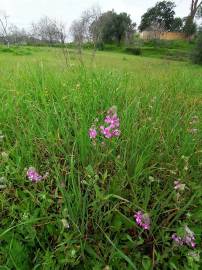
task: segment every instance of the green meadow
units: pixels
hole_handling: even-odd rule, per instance
[[[148,270],[153,269],[198,270],[202,269],[201,251],[202,219],[202,68],[187,61],[173,61],[151,57],[136,56],[115,52],[98,52],[93,60],[90,51],[84,51],[82,63],[74,50],[69,50],[66,63],[62,50],[58,48],[26,47],[6,49],[1,47],[0,54],[0,269],[5,270],[15,269],[19,270],[40,269],[48,270],[73,269],[114,270],[125,269]],[[106,138],[99,135],[95,140],[89,139],[89,130],[94,123],[103,123],[108,110],[114,105],[117,109],[121,133],[120,137]],[[139,211],[147,215],[150,220],[150,230],[144,230],[136,221],[133,215]],[[195,246],[191,247],[188,242],[178,243],[171,238],[174,234],[184,240],[187,226],[194,237]],[[41,176],[47,175],[42,180],[36,183],[27,178],[26,171],[33,166]],[[176,180],[180,186],[176,187]]]

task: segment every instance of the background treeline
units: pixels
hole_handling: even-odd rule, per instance
[[[157,2],[154,6],[150,8],[142,15],[140,24],[138,28],[136,23],[132,21],[130,15],[124,12],[117,13],[113,10],[102,13],[99,7],[93,7],[83,12],[79,18],[72,22],[71,26],[67,28],[64,22],[44,16],[37,22],[31,23],[29,30],[21,29],[17,26],[10,23],[10,19],[5,12],[0,12],[0,43],[10,46],[10,44],[21,45],[47,46],[76,47],[80,55],[83,48],[91,48],[93,51],[106,49],[107,45],[113,45],[117,47],[125,46],[127,52],[140,55],[141,51],[142,42],[139,37],[139,32],[148,31],[159,33],[166,32],[183,32],[189,42],[195,38],[197,45],[196,47],[197,53],[194,53],[194,59],[198,58],[198,53],[202,46],[201,41],[201,28],[196,24],[196,20],[202,18],[202,1],[198,0],[190,0],[190,9],[188,15],[184,18],[176,17],[175,10],[175,3],[171,1],[163,1]],[[159,42],[154,43],[159,45]]]
[[[138,30],[141,32],[147,30],[151,31],[184,32],[189,37],[196,33],[197,26],[194,20],[202,16],[202,1],[198,0],[191,0],[190,5],[191,7],[188,16],[184,18],[176,17],[175,14],[175,3],[171,1],[165,1],[157,2],[156,5],[148,9],[142,16],[140,24],[138,28],[136,23],[132,21],[130,15],[124,12],[118,14],[113,10],[102,13],[99,7],[94,7],[84,11],[78,19],[74,21],[68,30],[65,23],[45,16],[37,22],[30,24],[29,30],[22,29],[17,26],[10,23],[10,19],[5,12],[0,11],[0,42],[8,45],[11,44],[46,44],[50,45],[59,44],[63,44],[72,41],[79,45],[90,42],[99,47],[105,44],[114,43],[120,45],[122,42],[127,44],[133,42],[135,34]]]

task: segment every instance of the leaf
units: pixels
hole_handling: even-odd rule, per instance
[[[148,270],[152,269],[152,262],[150,258],[146,256],[144,257],[143,258],[142,264],[144,269],[144,270]]]

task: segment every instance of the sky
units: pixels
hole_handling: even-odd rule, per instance
[[[35,22],[39,20],[42,16],[46,15],[49,17],[65,22],[67,28],[71,25],[72,21],[76,19],[80,16],[83,11],[93,6],[99,6],[103,12],[114,9],[117,12],[126,12],[131,15],[132,20],[138,24],[140,23],[141,17],[146,11],[150,7],[154,6],[157,0],[82,0],[17,0],[0,0],[0,10],[4,11],[8,14],[9,18],[9,22],[13,23],[21,28],[29,29],[31,22]],[[176,6],[176,16],[183,17],[188,16],[191,0],[175,0]]]

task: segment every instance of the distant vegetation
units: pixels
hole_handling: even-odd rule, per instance
[[[198,35],[198,36],[195,47],[194,48],[192,55],[192,59],[194,63],[199,64],[201,64],[202,66],[202,30],[201,30]]]
[[[102,46],[97,48],[98,51],[115,52],[124,54],[128,54],[145,57],[159,58],[163,59],[183,61],[190,61],[190,59],[197,59],[198,57],[196,51],[199,52],[200,50],[200,46],[197,46],[198,42],[198,38],[197,41],[187,42],[189,41],[173,41],[155,40],[145,41],[139,40],[138,44],[134,46],[124,46],[126,45],[117,46],[115,43],[102,45]],[[29,46],[23,45],[25,46],[13,46],[9,48],[4,46],[0,46],[0,53],[9,53],[15,55],[31,55],[34,49],[34,46]],[[92,52],[94,48],[92,43],[87,43],[82,46],[84,50]],[[73,43],[66,45],[66,49],[69,50],[69,54],[72,50],[76,50],[76,45]],[[47,47],[47,44],[38,44],[36,48]],[[62,48],[62,44],[55,44],[51,47]]]

